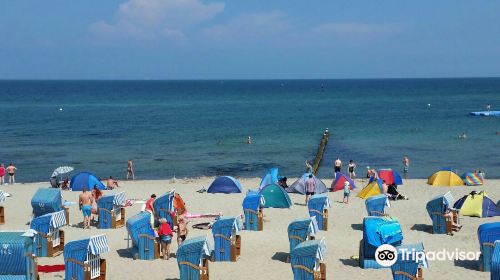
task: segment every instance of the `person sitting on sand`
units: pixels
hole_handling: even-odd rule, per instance
[[[170,226],[165,218],[161,218],[159,221],[160,225],[157,232],[160,240],[162,255],[163,255],[163,259],[168,260],[170,257],[170,245],[172,240],[173,234],[172,230]]]
[[[90,229],[90,223],[91,209],[93,202],[93,198],[91,193],[87,192],[87,188],[83,186],[82,192],[83,193],[79,195],[79,208],[82,212],[84,219],[83,224],[83,228],[86,229],[86,228]]]
[[[119,187],[118,182],[116,180],[115,181],[111,175],[107,181],[106,188],[109,190],[111,190],[115,188]]]
[[[389,199],[394,200],[408,200],[409,198],[401,194],[397,191],[397,186],[396,184],[392,184],[387,186],[387,193],[389,197]]]
[[[278,180],[278,185],[285,189],[288,188],[287,181],[287,177],[280,177]]]

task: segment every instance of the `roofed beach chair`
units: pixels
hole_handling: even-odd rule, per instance
[[[491,280],[500,280],[500,239],[499,241],[495,241],[494,246],[493,255],[491,261]]]
[[[458,214],[458,210],[454,209],[450,207],[453,203],[454,199],[450,192],[445,193],[447,194],[437,196],[427,203],[426,208],[429,215],[432,220],[433,224],[433,234],[446,234],[453,235],[453,231],[459,230],[459,228],[452,228],[452,219],[457,225],[459,223]],[[448,217],[446,215],[450,211],[452,218]]]
[[[223,218],[216,220],[212,226],[212,232],[214,240],[214,253],[213,260],[218,262],[223,261],[230,261],[235,262],[240,254],[241,252],[241,236],[237,234],[241,228],[239,218],[235,217],[229,218]]]
[[[393,218],[387,217],[377,217],[372,216],[363,218],[363,238],[360,242],[359,253],[359,264],[361,268],[372,268],[377,269],[383,267],[377,263],[375,259],[375,252],[378,247],[384,244],[389,244],[395,247],[401,245],[403,238],[403,236],[399,222]]]
[[[389,205],[389,201],[387,196],[384,194],[379,194],[381,195],[377,195],[367,198],[365,202],[366,207],[368,214],[368,216],[388,216],[385,212],[385,207]]]
[[[424,250],[423,243],[418,243],[414,244],[408,244],[402,245],[396,248],[398,250],[398,254],[396,263],[391,266],[392,276],[393,274],[393,280],[424,280],[423,275],[422,268],[427,268],[427,261]],[[418,259],[417,254],[425,254],[422,260]]]
[[[147,212],[142,212],[128,219],[126,223],[126,227],[133,244],[132,251],[132,255],[134,259],[147,260],[152,260],[156,259],[160,257],[160,247],[155,237],[155,232],[151,226],[150,219],[150,214]]]
[[[60,229],[66,224],[66,214],[64,210],[46,214],[32,219],[29,227],[37,232],[34,239],[34,252],[37,257],[53,257],[62,253],[64,248],[64,231]]]
[[[302,242],[293,249],[291,253],[291,264],[294,280],[326,280],[326,265],[323,261],[326,254],[326,248],[324,239],[319,240],[310,240]]]
[[[93,279],[102,280],[106,280],[106,260],[101,258],[101,254],[109,251],[108,241],[105,234],[93,236],[78,240],[72,241],[67,243],[64,249],[65,275],[65,280],[89,280]]]
[[[125,209],[122,205],[124,204],[125,200],[125,192],[120,192],[120,193],[105,195],[101,197],[98,201],[98,224],[100,229],[113,229],[123,227],[125,223]]]
[[[310,217],[315,217],[319,229],[322,230],[327,231],[328,227],[328,210],[331,206],[331,204],[327,193],[323,194],[316,194],[311,196],[308,202],[308,209]]]
[[[291,222],[288,227],[288,233],[290,254],[296,246],[301,243],[307,240],[314,240],[316,234],[319,229],[315,217],[310,217],[305,219],[297,219]]]
[[[171,227],[172,228],[176,225],[176,221],[174,221],[175,215],[172,219],[172,214],[174,210],[173,206],[174,202],[175,190],[173,190],[160,196],[155,199],[153,203],[153,207],[158,219],[165,218]]]
[[[4,207],[2,206],[0,206],[0,225],[5,223],[5,216]],[[5,193],[1,190],[0,191],[0,203],[2,203],[6,201]]]
[[[61,191],[60,189],[48,188],[39,188],[32,198],[31,203],[33,210],[33,215],[35,218],[45,214],[56,212],[63,210],[65,211],[66,219],[66,224],[69,225],[69,209],[63,206]]]
[[[244,215],[244,229],[254,231],[263,231],[263,209],[265,202],[264,197],[257,192],[248,192],[244,199],[242,204]]]
[[[37,280],[39,279],[38,272],[37,258],[34,254],[33,236],[26,236],[25,232],[22,231],[14,232],[0,232],[0,243],[2,247],[0,247],[0,279],[14,279]]]
[[[185,240],[178,249],[176,255],[177,260],[180,273],[180,280],[209,280],[209,270],[208,263],[210,256],[210,249],[206,235],[197,237]]]
[[[500,240],[500,222],[496,222],[492,223],[487,223],[483,224],[478,227],[478,237],[480,245],[480,249],[481,253],[479,260],[479,270],[486,272],[490,271],[490,266],[493,252],[495,243],[495,241]]]

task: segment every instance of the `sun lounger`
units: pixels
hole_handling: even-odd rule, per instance
[[[490,271],[490,266],[494,248],[495,244],[495,241],[500,240],[500,222],[495,222],[493,223],[489,223],[483,224],[478,227],[478,236],[480,247],[481,254],[479,260],[479,270],[486,272]]]
[[[185,240],[178,249],[176,255],[178,265],[180,273],[180,280],[209,280],[209,272],[208,261],[210,257],[210,249],[206,235],[197,237]]]
[[[78,280],[92,280],[90,279],[102,280],[106,280],[106,260],[101,258],[101,254],[109,251],[106,235],[103,234],[69,242],[66,245],[64,249],[65,275],[65,279]]]

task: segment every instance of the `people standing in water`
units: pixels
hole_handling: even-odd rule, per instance
[[[82,194],[79,195],[79,208],[82,212],[84,218],[83,223],[83,228],[86,229],[90,229],[90,218],[92,211],[93,198],[91,193],[87,192],[87,188],[85,186],[82,190]]]
[[[313,173],[313,168],[310,160],[306,160],[305,164],[306,168],[306,173]]]
[[[251,136],[248,136],[246,140],[246,144],[252,144],[252,141]]]
[[[356,165],[352,159],[349,162],[348,167],[349,175],[350,179],[355,179],[356,175],[355,173]]]
[[[5,167],[4,167],[3,163],[0,163],[0,185],[3,185],[5,183],[4,179],[6,171]]]
[[[406,155],[404,155],[402,160],[403,168],[404,179],[408,179],[408,174],[410,163],[409,157]]]
[[[127,169],[126,180],[130,180],[129,179],[131,176],[132,180],[135,180],[135,175],[133,165],[133,163],[131,159],[129,159],[127,163]]]
[[[491,110],[491,105],[489,104],[486,105],[486,109],[489,113]]]
[[[15,182],[15,173],[17,170],[17,168],[12,164],[14,163],[10,163],[6,170],[9,175],[9,184],[14,184]]]
[[[309,174],[308,178],[306,181],[306,193],[305,204],[307,205],[309,198],[312,195],[314,195],[316,187],[316,183],[314,179],[312,174]]]
[[[337,172],[341,172],[342,164],[341,160],[339,159],[341,158],[337,158],[334,163],[334,177],[336,180],[336,174]]]

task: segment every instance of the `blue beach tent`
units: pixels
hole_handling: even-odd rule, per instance
[[[248,192],[243,201],[242,205],[244,216],[244,229],[246,230],[259,231],[263,230],[263,217],[262,208],[264,207],[265,201],[264,197],[260,194],[256,192]]]
[[[324,239],[319,240],[311,240],[305,241],[296,246],[292,251],[290,255],[290,260],[294,278],[294,280],[305,280],[326,279],[326,265],[322,262],[326,253],[326,248],[325,244]]]
[[[180,273],[180,280],[195,280],[208,279],[208,260],[210,257],[210,249],[207,238],[206,236],[200,236],[185,240],[178,249],[176,253],[176,257]]]
[[[65,275],[65,279],[85,280],[86,279],[100,279],[99,277],[106,274],[106,261],[99,256],[103,253],[109,252],[108,242],[105,234],[85,238],[83,239],[72,241],[67,243],[64,249]]]
[[[236,259],[240,254],[241,236],[236,234],[241,230],[239,218],[235,217],[230,217],[228,218],[223,218],[216,220],[212,226],[212,232],[214,240],[214,260],[218,262],[225,261],[236,261]]]
[[[494,246],[495,241],[500,240],[500,222],[495,222],[491,223],[487,223],[483,224],[478,227],[478,236],[481,254],[479,260],[479,270],[488,272],[490,269],[491,259],[493,254]]]
[[[215,179],[209,187],[207,191],[209,193],[223,193],[227,194],[232,193],[241,193],[242,188],[241,187],[240,183],[234,178],[230,176],[220,176]]]
[[[292,202],[287,192],[283,188],[278,185],[274,184],[270,184],[262,188],[258,193],[263,196],[265,201],[264,207],[269,208],[269,207],[274,208],[289,208],[292,206]]]
[[[124,204],[125,200],[125,192],[118,192],[120,193],[111,194],[102,196],[98,201],[98,213],[99,221],[98,219],[100,229],[109,229],[116,228],[124,226],[125,216],[125,209],[122,205]]]
[[[59,211],[64,210],[62,199],[61,190],[52,188],[39,188],[32,198],[31,203],[33,210],[34,217],[37,217],[46,214]]]
[[[45,214],[32,219],[29,227],[37,232],[34,239],[35,245],[35,255],[39,257],[52,257],[61,253],[64,247],[64,235],[63,230],[58,230],[66,224],[66,215],[64,210],[61,211]]]
[[[270,168],[264,177],[262,177],[259,187],[259,190],[263,188],[265,186],[271,184],[278,184],[279,177],[278,174],[278,168]]]
[[[331,204],[327,193],[323,194],[316,194],[311,196],[307,204],[310,217],[314,217],[317,222],[319,230],[327,230],[328,218],[328,210],[331,206]]]
[[[151,225],[150,216],[149,212],[141,212],[136,215],[128,219],[126,223],[126,227],[129,235],[132,240],[133,247],[132,248],[132,255],[134,259],[147,260],[153,260],[159,257],[159,244],[156,240],[154,231]]]
[[[94,187],[94,185],[97,185],[100,190],[105,190],[106,188],[103,183],[99,181],[99,180],[96,176],[91,173],[87,172],[82,172],[73,176],[70,183],[70,189],[73,191],[82,191],[84,187],[89,191],[91,191]]]
[[[172,213],[174,210],[173,203],[175,194],[175,190],[173,190],[160,196],[155,199],[153,203],[153,207],[155,212],[159,219],[164,218],[165,218],[171,227],[172,229],[174,225],[173,217],[172,219]]]
[[[11,232],[2,232],[0,234],[0,244],[2,244],[2,252],[6,251],[9,252],[0,254],[0,279],[15,279],[38,280],[36,257],[34,255],[34,250],[33,237],[26,236],[25,232],[19,232],[15,231]]]

